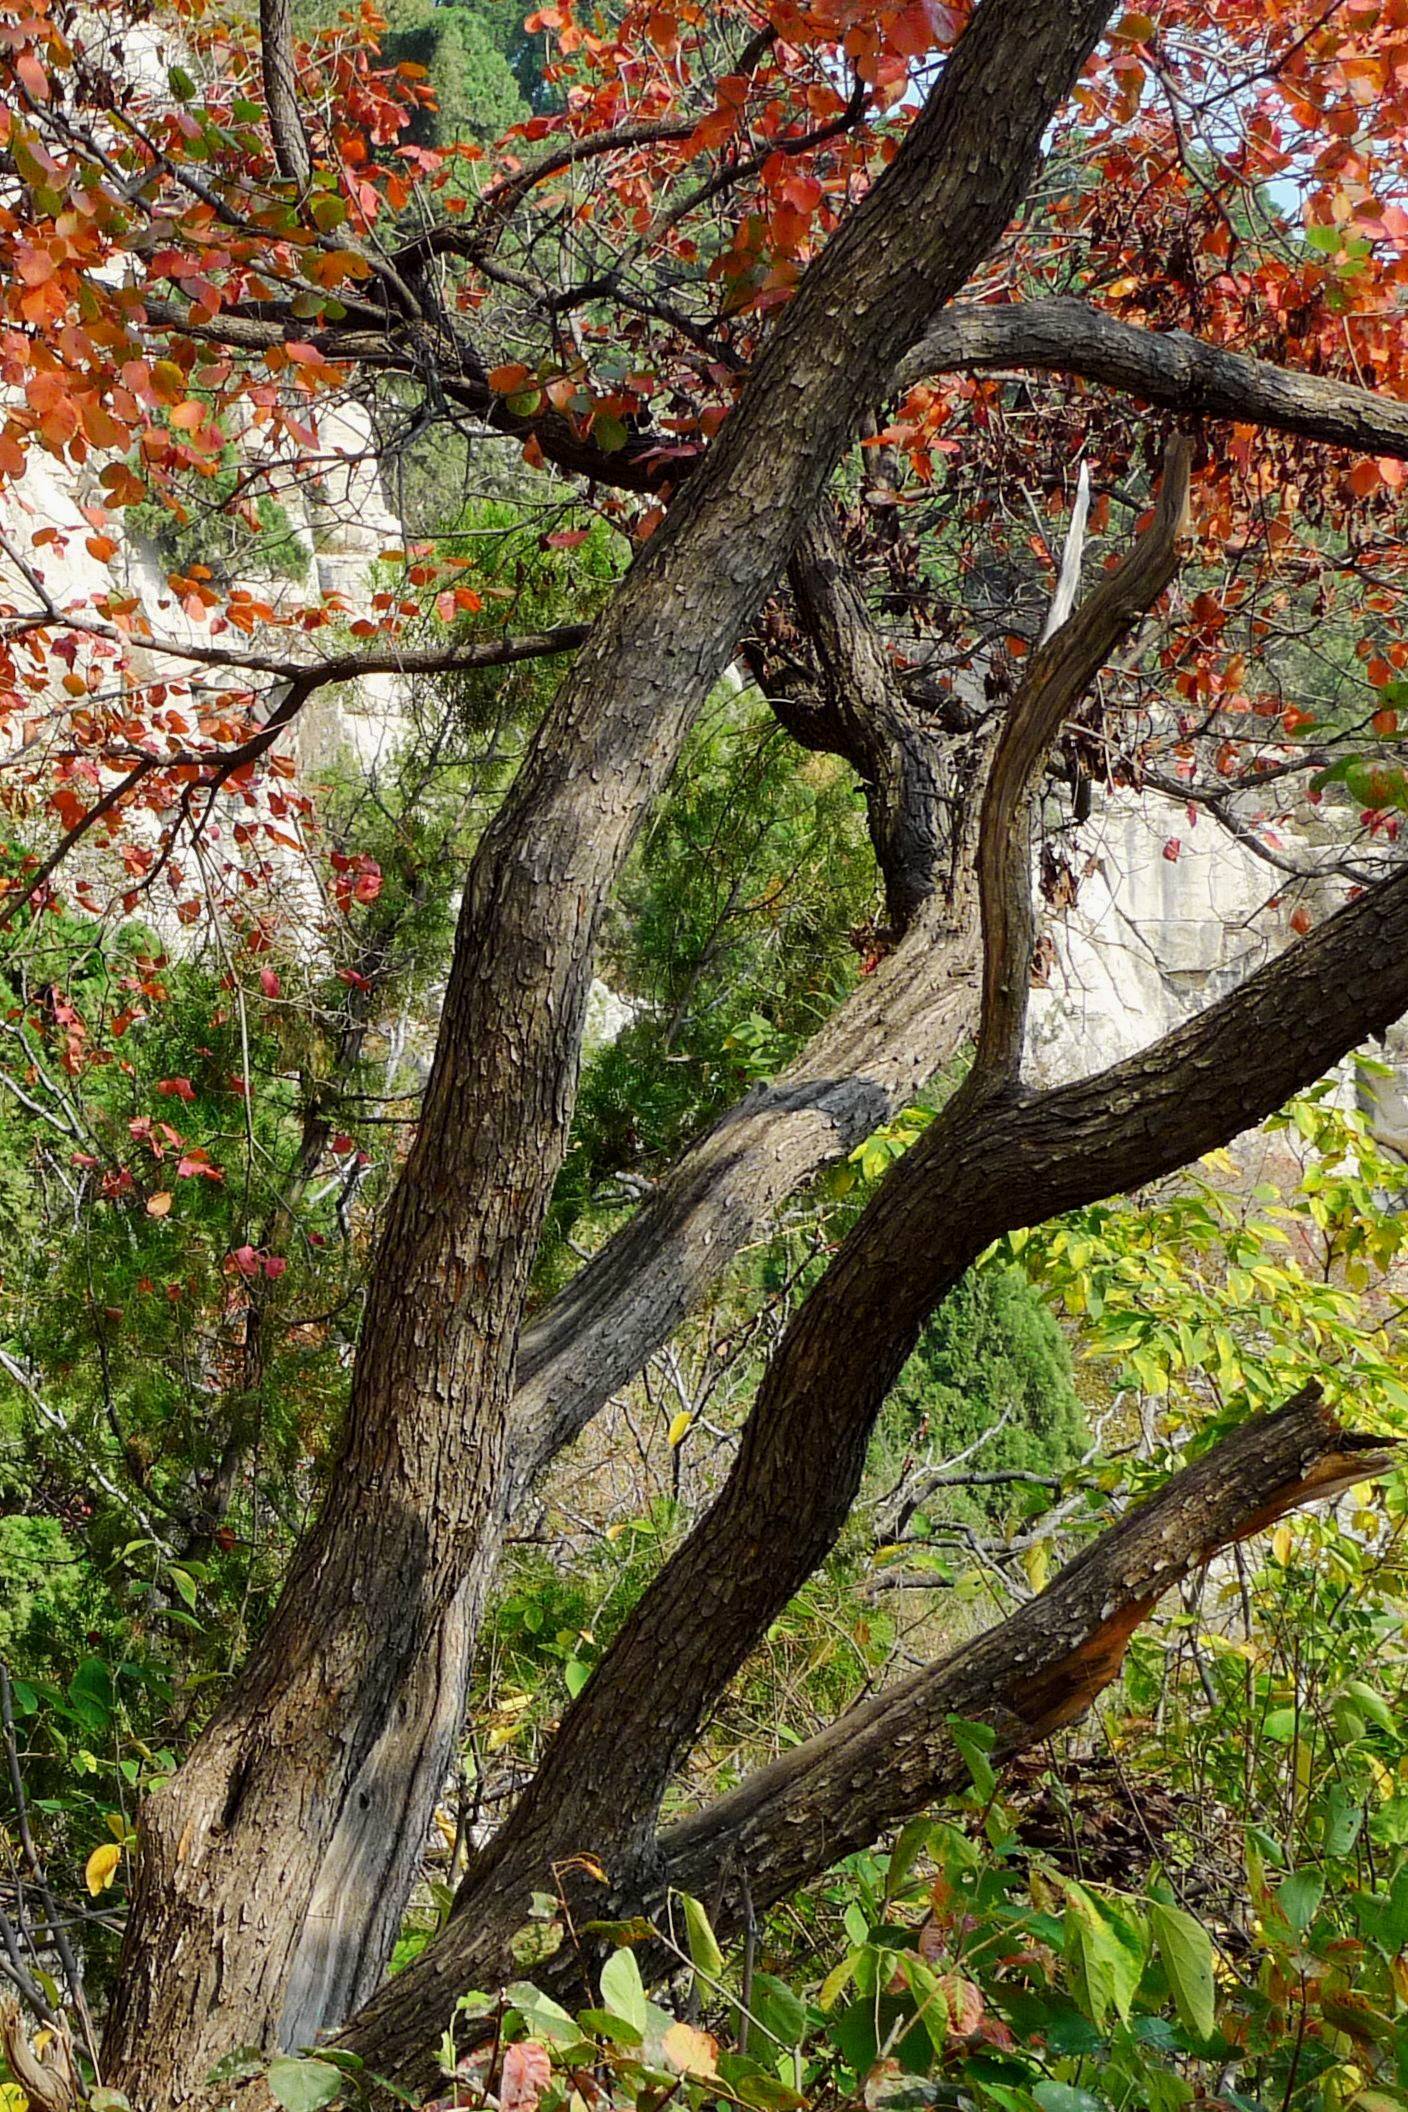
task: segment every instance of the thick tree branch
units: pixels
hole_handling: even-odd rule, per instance
[[[511,1458],[512,1510],[548,1466],[705,1298],[784,1199],[857,1146],[906,1101],[915,1097],[962,1044],[977,1020],[978,918],[970,868],[978,800],[960,784],[955,800],[968,825],[958,831],[954,874],[924,905],[901,942],[776,1079],[755,1087],[690,1148],[640,1210],[525,1329],[520,1348]]]
[[[660,1847],[667,1884],[717,1903],[715,1923],[726,1934],[739,1927],[744,1904],[737,1873],[745,1871],[754,1911],[762,1911],[902,1819],[963,1787],[968,1772],[947,1728],[950,1716],[989,1724],[998,1735],[992,1758],[999,1764],[1081,1717],[1120,1670],[1128,1639],[1164,1594],[1226,1547],[1259,1532],[1296,1507],[1328,1499],[1391,1468],[1394,1442],[1345,1431],[1311,1385],[1274,1415],[1250,1419],[1184,1469],[1071,1561],[1041,1594],[960,1650],[911,1674],[663,1835]]]
[[[1031,369],[1075,376],[1128,392],[1173,411],[1258,425],[1372,453],[1408,458],[1408,405],[1369,389],[1305,373],[1210,345],[1182,331],[1156,331],[1125,323],[1077,299],[1063,298],[998,306],[957,305],[948,309],[897,367],[894,385],[900,390],[941,372]]]
[[[569,1132],[594,947],[608,894],[703,702],[780,573],[862,417],[926,318],[951,299],[1003,232],[1028,188],[1046,129],[1105,25],[1114,0],[1072,0],[1034,15],[1025,0],[981,0],[893,160],[801,280],[717,439],[604,611],[542,723],[508,798],[485,831],[468,876],[421,1126],[385,1215],[331,1496],[304,1542],[246,1673],[177,1776],[145,1808],[139,1877],[104,2059],[114,2085],[143,2074],[142,2049],[162,2043],[166,2100],[177,2101],[209,2069],[213,2050],[274,2029],[286,2043],[307,2042],[379,1977],[460,1716],[474,1622],[502,1531],[513,1371],[531,1264]],[[409,2036],[377,2068],[425,2071],[438,2030],[409,1990]],[[154,1942],[197,1962],[185,1979],[149,1970]],[[240,1873],[251,1856],[265,1881],[255,1920]]]
[[[865,788],[870,834],[885,888],[887,921],[892,935],[901,935],[933,891],[952,843],[950,746],[933,715],[927,716],[908,701],[896,678],[892,660],[866,606],[862,585],[844,550],[829,510],[824,507],[804,532],[790,561],[789,576],[799,617],[812,642],[822,679],[823,703],[809,725],[789,718],[785,701],[776,707],[780,720],[808,745],[841,755],[854,766]]]
[[[637,1903],[659,1915],[675,1891],[707,1899],[715,1931],[725,1938],[898,1823],[963,1790],[970,1776],[949,1728],[953,1717],[993,1728],[992,1762],[998,1767],[1081,1718],[1120,1672],[1128,1641],[1166,1593],[1224,1549],[1266,1529],[1295,1508],[1328,1500],[1394,1466],[1396,1441],[1345,1430],[1311,1383],[1273,1415],[1252,1417],[1202,1454],[1078,1554],[1043,1591],[1001,1623],[844,1713],[834,1724],[662,1833],[654,1860],[655,1890]],[[570,2002],[581,1998],[582,1957],[567,1947],[534,1975],[542,1986]],[[675,1954],[645,1945],[636,1955],[648,1980],[674,1970]]]

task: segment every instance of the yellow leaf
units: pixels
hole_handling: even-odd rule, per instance
[[[1272,1536],[1272,1549],[1275,1560],[1283,1567],[1289,1565],[1292,1557],[1294,1537],[1290,1524],[1283,1523],[1277,1526]]]
[[[686,2023],[676,2021],[662,2035],[662,2049],[670,2065],[680,2071],[696,2075],[711,2076],[716,2072],[718,2042],[713,2036]]]
[[[29,2102],[27,2094],[17,2083],[0,2083],[0,2112],[28,2112]]]
[[[672,1448],[678,1447],[692,1426],[693,1416],[690,1411],[682,1411],[673,1418],[669,1427],[668,1442]]]
[[[90,1855],[85,1866],[85,1879],[88,1891],[95,1898],[111,1885],[121,1861],[122,1849],[115,1843],[104,1843],[95,1849]]]
[[[1044,1590],[1050,1574],[1050,1544],[1048,1540],[1042,1539],[1033,1543],[1023,1552],[1022,1563],[1029,1583],[1033,1591],[1039,1593]]]
[[[488,1750],[494,1752],[502,1749],[516,1737],[522,1725],[515,1723],[497,1725],[489,1731],[487,1742]]]

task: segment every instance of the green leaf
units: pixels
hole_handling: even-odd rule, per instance
[[[942,2055],[947,2041],[950,2015],[948,2002],[937,1975],[917,1953],[904,1953],[901,1963],[907,1982],[918,2006],[920,2018],[936,2053]]]
[[[188,72],[180,66],[173,66],[168,69],[168,82],[172,92],[177,100],[184,103],[193,99],[196,93],[196,83]]]
[[[679,1897],[685,1921],[687,1944],[691,1959],[696,1968],[715,1977],[721,1976],[724,1966],[724,1957],[704,1907],[697,1899],[682,1892]]]
[[[991,1798],[997,1787],[996,1775],[987,1756],[995,1742],[995,1733],[991,1725],[966,1720],[951,1713],[946,1719],[946,1724],[955,1745],[968,1768],[976,1793],[985,1802]]]
[[[808,2102],[803,2095],[773,2076],[761,2072],[741,2079],[733,2086],[739,2099],[746,2104],[760,2108],[760,2112],[803,2112]]]
[[[829,1973],[818,1991],[817,2004],[824,2011],[831,2010],[854,1976],[859,1953],[852,1949]]]
[[[1212,1943],[1203,1925],[1183,1910],[1160,1902],[1150,1903],[1150,1921],[1156,1950],[1167,1976],[1180,2020],[1200,2041],[1211,2037],[1215,2022],[1215,2005]]]
[[[592,436],[603,451],[614,452],[626,447],[629,437],[628,429],[618,416],[606,411],[598,411],[592,421]]]
[[[1293,1873],[1282,1882],[1275,1895],[1277,1905],[1294,1932],[1301,1935],[1313,1921],[1323,1894],[1325,1881],[1322,1872],[1304,1869]]]
[[[800,2043],[806,2032],[808,2019],[806,2005],[785,1982],[770,1973],[760,1972],[755,1975],[750,2006],[753,2014],[764,2031],[781,2047],[792,2048]]]
[[[644,2038],[647,2022],[646,1997],[637,1961],[630,1949],[617,1949],[602,1968],[599,1984],[602,2000],[607,2011],[631,2025]]]
[[[342,2086],[342,2078],[337,2068],[317,2059],[278,2058],[271,2064],[268,2077],[270,2091],[287,2112],[318,2112],[337,2098]]]
[[[578,2013],[577,2024],[585,2036],[606,2038],[618,2044],[635,2049],[643,2044],[645,2033],[633,2024],[606,2010],[586,2009]]]
[[[575,2044],[583,2037],[579,2026],[568,2012],[530,1982],[514,1982],[506,1990],[508,2001],[522,2016],[531,2036],[555,2044]]]
[[[1357,1704],[1362,1715],[1385,1732],[1392,1733],[1396,1730],[1396,1720],[1390,1708],[1377,1691],[1361,1680],[1351,1680],[1346,1683],[1345,1691]]]
[[[1093,2023],[1102,2025],[1111,2010],[1127,2022],[1145,1962],[1144,1936],[1131,1918],[1107,1903],[1098,1903],[1084,1887],[1069,1879],[1065,1887],[1068,1904],[1065,1920],[1065,1950],[1074,1993]]]
[[[1047,2080],[1033,2085],[1031,2094],[1043,2112],[1101,2112],[1100,2101],[1089,2092],[1069,2084]]]
[[[1395,1873],[1388,1894],[1355,1894],[1355,1903],[1359,1926],[1388,1958],[1393,1958],[1408,1945],[1408,1862]]]
[[[887,1903],[894,1900],[911,1875],[920,1855],[929,1843],[933,1824],[927,1817],[910,1821],[901,1829],[891,1853],[886,1875],[884,1896]]]

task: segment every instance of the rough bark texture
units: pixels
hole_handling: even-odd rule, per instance
[[[362,2010],[342,2040],[381,2072],[415,2085],[433,2079],[432,2047],[459,1991],[504,1978],[511,1935],[526,1922],[529,1896],[572,1856],[597,1855],[608,1870],[610,1910],[657,1895],[662,1876],[654,1828],[660,1800],[678,1762],[750,1649],[833,1545],[855,1498],[872,1424],[927,1315],[989,1243],[1003,1233],[1164,1175],[1257,1122],[1408,1006],[1408,871],[1359,900],[1188,1026],[1105,1073],[1041,1095],[964,1088],[885,1182],[789,1330],[762,1385],[733,1469],[715,1506],[662,1572],[567,1715],[515,1816],[467,1876],[456,1915],[441,1939]]]
[[[373,1272],[346,1431],[325,1504],[247,1672],[176,1778],[145,1809],[139,1872],[105,2052],[108,2077],[153,2112],[191,2096],[216,2058],[242,2041],[302,2043],[356,2002],[379,1975],[460,1716],[470,1632],[498,1535],[517,1335],[532,1257],[570,1124],[593,944],[604,900],[696,712],[787,558],[868,405],[928,316],[943,306],[1002,232],[1029,185],[1042,134],[1111,12],[1111,0],[1085,0],[1032,15],[1024,0],[984,0],[896,158],[819,260],[784,314],[734,414],[587,641],[471,868],[419,1136],[393,1198]]]
[[[1179,412],[1253,423],[1377,454],[1408,456],[1408,405],[1365,388],[1295,371],[1207,344],[1182,331],[1155,332],[1119,321],[1073,298],[989,307],[963,306],[949,309],[898,366],[895,385],[904,389],[932,374],[952,370],[1033,369],[1086,378]]]
[[[955,1054],[976,1019],[977,897],[973,879],[986,741],[956,741],[930,713],[910,708],[830,528],[807,533],[794,567],[826,564],[812,578],[829,700],[801,735],[809,746],[846,757],[862,775],[891,913],[901,918],[901,940],[777,1079],[753,1089],[688,1150],[648,1202],[525,1330],[520,1349],[511,1462],[510,1514],[542,1471],[702,1301],[781,1202],[829,1163],[848,1154]]]
[[[262,75],[267,109],[277,165],[281,176],[300,185],[306,184],[312,172],[311,154],[298,103],[296,75],[293,60],[293,18],[291,0],[260,0],[259,14]]]
[[[639,1903],[656,1916],[670,1916],[670,1894],[682,1892],[708,1900],[715,1930],[726,1937],[893,1826],[965,1787],[969,1771],[948,1730],[950,1717],[989,1724],[997,1734],[991,1757],[998,1766],[1082,1717],[1120,1670],[1128,1641],[1162,1596],[1220,1551],[1305,1504],[1327,1500],[1393,1465],[1394,1442],[1345,1431],[1311,1384],[1272,1416],[1251,1419],[1171,1480],[1070,1562],[1038,1597],[954,1653],[921,1667],[718,1799],[663,1831],[658,1844],[656,1892]],[[583,1997],[583,1957],[567,1947],[533,1977],[569,2004]],[[678,1957],[648,1945],[635,1953],[647,1978],[674,1972]]]

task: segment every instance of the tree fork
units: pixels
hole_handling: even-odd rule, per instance
[[[176,1777],[148,1802],[123,1960],[104,2052],[109,2079],[155,2112],[197,2093],[212,2063],[238,2043],[306,2043],[347,2013],[380,1977],[460,1722],[473,1632],[502,1531],[512,1384],[530,1268],[571,1124],[590,967],[604,902],[696,715],[821,500],[835,464],[902,354],[1000,237],[1030,185],[1044,132],[1113,11],[1113,0],[1076,0],[1033,16],[1022,0],[981,0],[900,151],[802,280],[718,438],[594,627],[472,862],[419,1133],[391,1202],[371,1279],[348,1419],[329,1498],[296,1557],[278,1607],[246,1671]]]

